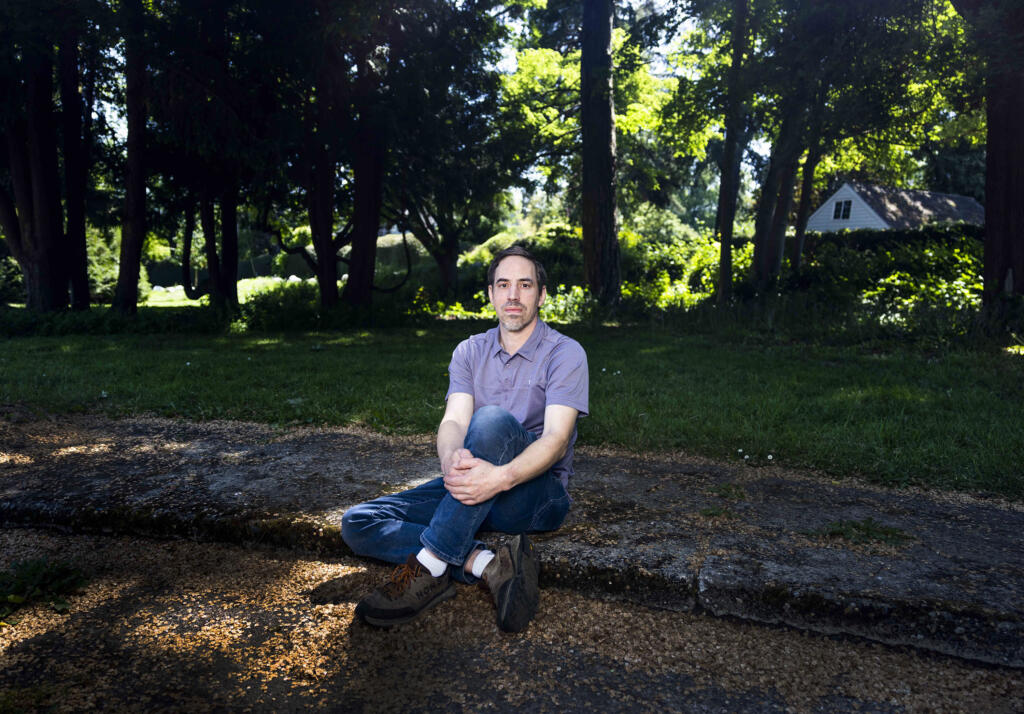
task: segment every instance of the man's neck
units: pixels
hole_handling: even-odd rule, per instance
[[[531,324],[526,326],[522,329],[514,332],[507,330],[499,324],[499,341],[501,346],[510,356],[515,355],[530,337],[538,325],[539,319],[534,319]]]

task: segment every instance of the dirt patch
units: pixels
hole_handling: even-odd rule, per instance
[[[392,631],[377,630],[352,622],[355,601],[387,574],[387,568],[352,559],[316,559],[290,552],[222,545],[0,530],[0,570],[19,559],[43,557],[68,561],[88,573],[90,583],[70,600],[71,612],[63,616],[41,605],[26,610],[16,626],[0,629],[0,707],[64,712],[94,710],[198,711],[251,710],[412,711],[887,711],[1012,712],[1024,709],[1024,683],[1019,672],[843,638],[832,638],[686,613],[672,613],[621,603],[590,599],[570,591],[544,588],[539,614],[523,635],[499,633],[488,597],[480,588],[460,587],[458,596],[415,622]],[[323,582],[336,583],[334,603],[314,603],[311,596]]]

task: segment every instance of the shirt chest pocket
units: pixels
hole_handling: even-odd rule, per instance
[[[531,411],[539,409],[542,413],[546,401],[547,379],[546,375],[539,370],[532,373],[525,373],[521,375],[516,388],[516,398],[528,404]],[[544,418],[541,413],[540,419]]]

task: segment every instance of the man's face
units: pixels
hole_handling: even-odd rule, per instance
[[[539,308],[546,296],[546,289],[538,287],[534,263],[523,256],[512,256],[505,257],[496,268],[493,284],[488,286],[488,294],[502,328],[512,332],[517,332],[529,326],[536,320]]]

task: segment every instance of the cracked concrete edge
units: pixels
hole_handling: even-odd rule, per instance
[[[717,616],[729,616],[769,624],[779,624],[827,635],[841,634],[854,635],[889,645],[906,646],[996,665],[1024,668],[1024,622],[1001,613],[988,611],[958,603],[928,599],[893,598],[867,592],[850,592],[825,586],[811,587],[793,587],[775,582],[759,580],[751,574],[724,573],[712,562],[706,562],[697,577],[697,602],[707,611]]]
[[[1024,621],[1000,613],[972,610],[956,603],[888,598],[821,587],[794,588],[761,579],[754,573],[737,573],[734,567],[725,572],[707,559],[667,572],[655,563],[645,563],[643,557],[621,557],[609,562],[595,549],[544,541],[535,544],[543,561],[542,584],[661,609],[686,612],[702,610],[716,616],[729,616],[760,623],[783,625],[827,635],[852,635],[889,645],[904,646],[1001,666],[1024,668]],[[183,513],[118,506],[109,508],[60,506],[47,502],[23,503],[0,502],[0,527],[44,528],[66,532],[141,536],[281,547],[330,556],[352,555],[341,537],[340,527],[326,515]]]

